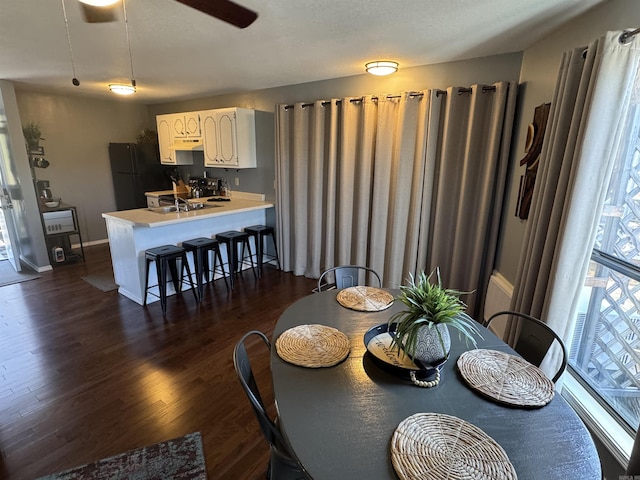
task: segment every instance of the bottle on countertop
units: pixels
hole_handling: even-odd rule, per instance
[[[221,180],[219,186],[219,196],[222,197],[226,197],[226,182],[223,180]]]
[[[226,180],[222,180],[220,190],[220,196],[224,198],[231,198],[231,190],[229,185],[227,181]]]

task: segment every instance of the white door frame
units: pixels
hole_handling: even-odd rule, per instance
[[[19,257],[19,244],[13,211],[13,204],[10,193],[10,189],[7,185],[5,179],[7,177],[4,173],[9,166],[5,160],[0,148],[0,227],[4,241],[9,261],[16,272],[20,272],[22,269]],[[16,185],[17,189],[20,186]]]

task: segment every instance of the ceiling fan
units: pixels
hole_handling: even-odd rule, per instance
[[[175,0],[181,3],[240,28],[245,28],[252,24],[256,19],[258,14],[230,0]],[[99,23],[115,21],[119,10],[117,6],[118,0],[80,0],[85,21],[89,23]]]

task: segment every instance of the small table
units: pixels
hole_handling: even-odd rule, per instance
[[[53,266],[84,260],[84,252],[78,219],[76,206],[60,202],[57,207],[48,207],[44,205],[40,206],[41,215],[47,248],[50,261]],[[71,241],[71,237],[77,237],[77,248]],[[61,250],[62,254],[58,257],[57,255]]]
[[[379,312],[360,312],[343,308],[336,300],[337,290],[310,295],[294,303],[282,314],[274,330],[274,341],[284,331],[297,325],[318,323],[336,328],[349,337],[351,350],[347,359],[334,367],[314,369],[295,366],[282,360],[273,348],[271,356],[272,377],[281,427],[302,464],[314,480],[360,478],[369,480],[398,478],[391,463],[390,443],[394,430],[402,420],[418,412],[432,412],[453,415],[477,426],[499,443],[506,452],[517,473],[519,480],[585,480],[601,478],[600,461],[592,439],[584,424],[558,392],[548,405],[537,409],[514,408],[498,404],[476,393],[466,385],[456,368],[456,359],[468,348],[453,329],[451,356],[442,369],[440,384],[433,388],[418,388],[408,381],[384,370],[372,360],[363,343],[364,333],[372,327],[386,322],[393,313],[402,310],[403,305],[396,302],[389,309]],[[480,327],[484,339],[478,341],[478,347],[514,353],[512,349],[485,328]]]

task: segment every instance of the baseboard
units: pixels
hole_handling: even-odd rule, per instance
[[[108,239],[102,239],[98,240],[86,242],[83,242],[81,246],[86,247],[98,245],[108,243]],[[80,244],[74,244],[73,243],[72,248],[80,248]]]
[[[50,265],[39,267],[35,265],[26,258],[24,256],[20,255],[20,262],[28,267],[32,270],[38,273],[42,273],[44,272],[53,270],[53,267]]]

